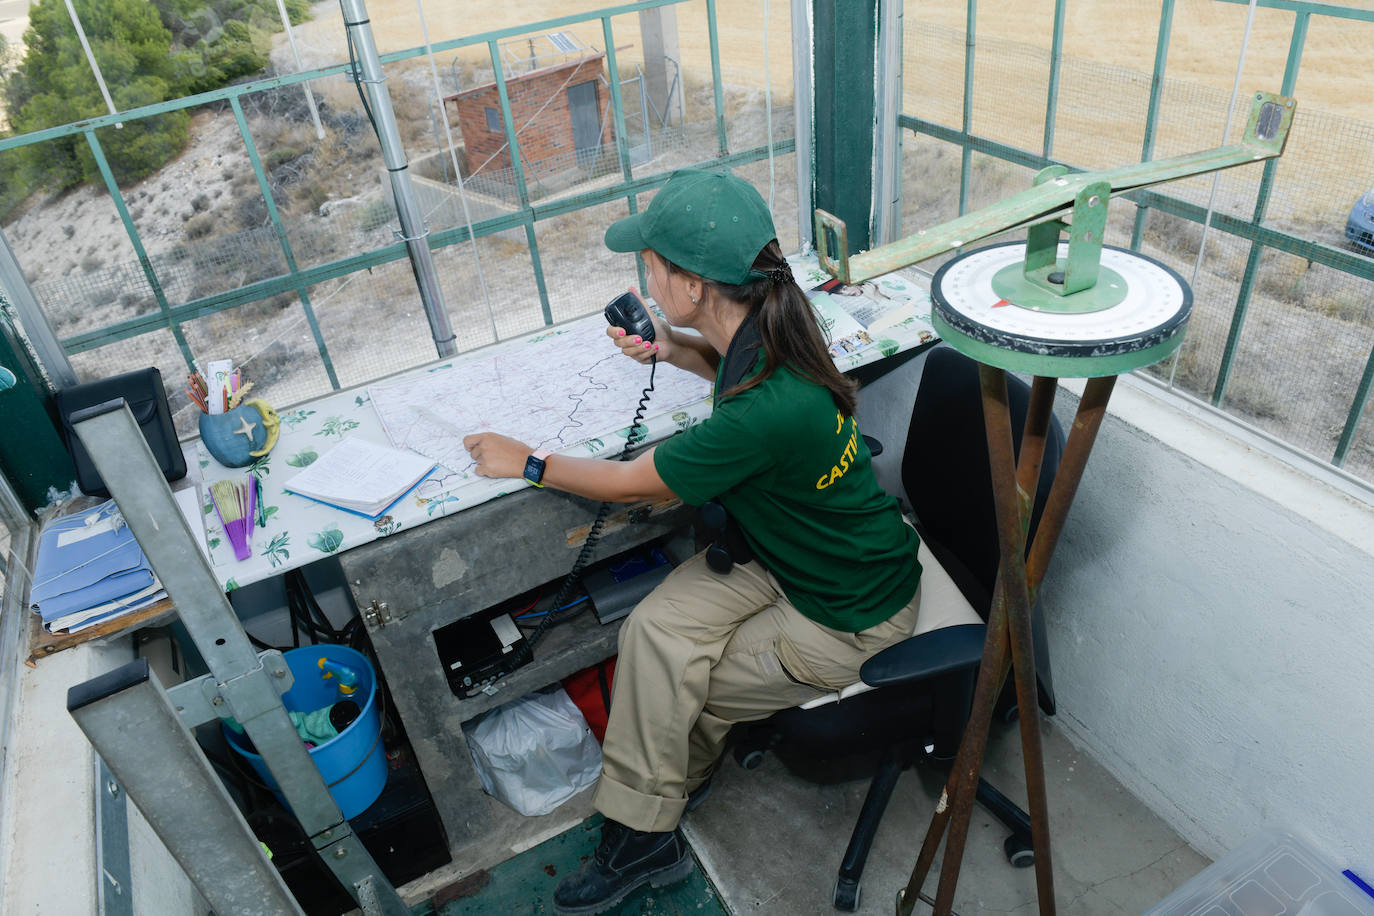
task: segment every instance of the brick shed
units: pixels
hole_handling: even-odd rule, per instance
[[[610,92],[603,75],[604,52],[539,69],[506,80],[521,153],[527,163],[548,165],[557,170],[589,165],[599,147],[614,142],[614,126],[608,114]],[[464,140],[469,168],[480,174],[511,167],[497,87],[494,83],[446,97],[445,105],[456,118]]]

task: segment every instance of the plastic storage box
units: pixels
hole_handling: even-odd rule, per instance
[[[1145,916],[1374,916],[1374,898],[1370,898],[1349,879],[1300,840],[1284,832],[1259,836],[1224,856],[1146,912]]]

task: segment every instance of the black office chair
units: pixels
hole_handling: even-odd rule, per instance
[[[836,909],[853,912],[858,907],[861,875],[885,808],[902,770],[920,760],[946,770],[952,764],[969,710],[985,633],[984,624],[953,626],[913,637],[874,656],[861,669],[863,682],[803,706],[782,711],[761,722],[739,726],[732,737],[734,758],[748,770],[758,766],[766,749],[780,747],[814,759],[877,751],[882,755],[839,869],[832,902]],[[902,482],[911,504],[919,534],[981,617],[988,618],[999,555],[977,363],[944,346],[930,352],[922,374],[902,460]],[[1012,831],[1003,846],[1010,862],[1019,868],[1034,864],[1028,816],[987,782],[980,779],[977,799]],[[1033,535],[1062,454],[1064,438],[1057,420],[1052,420],[1030,524]],[[1052,716],[1054,702],[1044,627],[1038,606],[1032,616],[1041,709]],[[1018,448],[1029,396],[1029,385],[1008,375],[1013,435]],[[1016,718],[1014,693],[1010,677],[998,707],[1005,721]]]

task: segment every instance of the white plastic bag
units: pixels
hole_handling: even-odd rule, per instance
[[[496,709],[467,731],[467,739],[481,783],[488,793],[526,816],[544,815],[596,781],[601,771],[601,749],[581,713],[562,687],[552,691],[528,695]]]

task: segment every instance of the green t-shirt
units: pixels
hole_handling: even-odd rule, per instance
[[[886,620],[909,602],[919,584],[918,537],[902,519],[896,500],[879,488],[871,468],[871,455],[852,417],[841,417],[828,390],[781,367],[763,383],[717,403],[709,419],[658,445],[653,455],[657,472],[670,489],[688,504],[699,505],[716,498],[738,522],[754,552],[776,576],[791,603],[810,619],[839,631],[858,632]],[[761,354],[753,372],[763,367]]]

